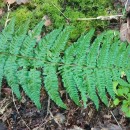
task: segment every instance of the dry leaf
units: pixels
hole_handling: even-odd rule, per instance
[[[29,0],[16,0],[17,5],[18,4],[23,4],[21,3],[25,4],[29,2]]]
[[[120,32],[120,40],[123,41],[128,41],[126,42],[130,43],[130,26],[129,28],[128,23],[125,23],[121,25]]]
[[[127,33],[126,37],[127,35],[126,39],[127,37],[127,42],[129,42],[130,44],[130,17],[127,17]]]
[[[51,25],[51,21],[50,20],[46,20],[44,24],[46,26],[50,26]]]
[[[67,130],[85,130],[79,127],[74,125],[74,128],[70,129]]]
[[[120,31],[120,40],[122,41],[126,41],[127,39],[127,23],[123,23],[121,26]]]
[[[127,2],[126,11],[128,11],[129,13],[130,9],[130,0],[127,1]],[[126,1],[124,2],[125,4],[126,2]]]
[[[2,114],[4,115],[0,116],[0,120],[4,121],[3,122],[7,121],[7,120],[10,116],[12,112],[12,110],[13,109],[10,108],[6,109],[6,111]],[[0,128],[0,130],[1,130],[1,129]]]
[[[3,10],[1,8],[0,11],[0,16],[3,14]]]
[[[33,130],[46,130],[43,128],[35,127],[37,128],[33,128]]]
[[[4,87],[6,88],[2,88],[3,93],[7,95],[8,96],[10,96],[12,92],[10,88]]]
[[[44,25],[47,27],[51,25],[52,24],[50,18],[46,15],[43,17],[43,21],[44,19],[45,21]]]
[[[66,119],[64,115],[59,113],[57,113],[55,117],[54,117],[57,122],[61,124],[63,124],[64,123]]]
[[[5,98],[1,101],[0,102],[0,115],[4,114],[4,112],[5,112],[7,108],[10,103],[10,100],[9,100]]]
[[[12,4],[16,2],[16,0],[4,0],[5,3]]]

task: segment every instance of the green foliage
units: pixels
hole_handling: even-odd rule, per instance
[[[21,98],[19,87],[20,85],[25,92],[35,104],[39,108],[41,107],[40,102],[40,94],[41,84],[44,83],[44,87],[51,99],[59,106],[63,108],[67,108],[63,102],[60,96],[59,89],[59,76],[60,76],[64,87],[66,91],[69,95],[72,100],[78,105],[82,105],[80,101],[81,99],[85,108],[88,97],[92,100],[96,106],[97,110],[99,107],[99,97],[103,103],[107,105],[108,104],[107,93],[114,99],[115,95],[113,87],[113,80],[124,86],[130,86],[130,62],[129,58],[130,52],[130,45],[127,46],[126,43],[122,43],[118,38],[118,33],[113,31],[108,31],[98,35],[96,39],[92,42],[92,38],[94,34],[94,29],[92,29],[87,33],[83,35],[74,43],[68,47],[66,46],[72,30],[72,26],[68,26],[63,29],[62,28],[56,29],[45,36],[38,41],[37,42],[37,38],[40,34],[44,23],[42,21],[31,31],[27,35],[28,26],[29,26],[28,22],[26,23],[18,29],[14,30],[15,23],[15,19],[13,19],[0,35],[0,84],[2,81],[3,77],[7,79],[8,84],[19,99]],[[122,77],[126,74],[127,80],[123,80]]]
[[[70,25],[75,26],[75,28],[71,33],[71,39],[73,40],[77,39],[80,35],[79,35],[92,27],[97,28],[101,28],[99,29],[105,28],[108,24],[108,22],[104,21],[100,21],[96,20],[92,21],[77,21],[77,18],[83,18],[87,17],[88,18],[93,17],[104,16],[114,14],[112,10],[113,10],[112,4],[112,0],[108,1],[100,0],[91,0],[93,1],[87,0],[52,0],[54,1],[48,0],[29,0],[31,1],[27,4],[23,5],[15,6],[15,8],[11,8],[10,16],[13,17],[15,16],[17,20],[16,25],[17,27],[29,19],[31,20],[30,28],[33,28],[45,15],[49,16],[52,22],[52,25],[48,27],[47,28],[48,31],[55,29],[53,28],[58,28],[69,23]],[[4,24],[6,16],[5,14],[3,18],[0,22]],[[68,23],[68,20],[60,13],[62,12],[68,19],[69,17],[70,21]]]
[[[121,86],[117,86],[119,85],[117,83],[114,87],[116,88],[114,89],[117,97],[113,102],[115,106],[119,106],[117,105],[121,104],[121,109],[127,117],[130,117],[130,88]]]

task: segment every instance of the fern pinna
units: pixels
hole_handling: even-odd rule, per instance
[[[19,99],[21,98],[19,87],[21,86],[25,92],[35,104],[39,108],[41,107],[40,100],[40,94],[41,84],[44,83],[43,85],[49,96],[57,105],[63,108],[66,108],[66,104],[64,104],[61,98],[59,93],[58,76],[61,76],[63,85],[66,91],[69,95],[72,100],[78,105],[83,104],[86,108],[86,103],[88,98],[92,100],[96,106],[97,110],[99,107],[99,97],[103,103],[108,104],[107,93],[114,99],[115,95],[113,89],[113,81],[117,81],[121,85],[129,87],[130,79],[130,46],[125,43],[120,42],[118,38],[118,33],[113,31],[108,31],[98,35],[96,39],[92,40],[94,33],[94,29],[92,29],[86,34],[81,36],[76,42],[72,44],[68,47],[66,46],[72,29],[72,27],[68,26],[62,30],[62,28],[56,29],[45,36],[39,40],[37,39],[41,32],[44,22],[42,21],[31,31],[27,32],[29,23],[28,22],[19,28],[20,29],[15,30],[15,19],[12,19],[8,26],[1,32],[0,37],[0,85],[2,85],[3,78],[5,78],[12,90]],[[125,81],[122,77],[122,72],[125,73]]]

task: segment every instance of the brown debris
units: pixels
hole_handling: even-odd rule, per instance
[[[123,23],[121,26],[120,31],[120,37],[121,41],[128,41],[126,42],[130,43],[130,18],[127,18],[127,23]]]

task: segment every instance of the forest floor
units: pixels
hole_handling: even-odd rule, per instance
[[[22,92],[22,100],[18,101],[12,93],[10,88],[8,88],[8,85],[4,81],[2,88],[2,94],[0,100],[0,130],[130,130],[130,119],[125,117],[123,113],[121,112],[120,107],[121,106],[114,108],[108,108],[102,104],[101,103],[100,108],[97,112],[94,105],[89,100],[87,107],[88,108],[82,108],[78,107],[70,100],[69,99],[67,94],[63,91],[60,92],[62,96],[63,99],[66,103],[69,108],[70,109],[66,110],[59,108],[56,104],[51,101],[44,90],[41,91],[41,99],[42,109],[38,110],[26,95]],[[110,22],[110,26],[107,28],[114,28],[119,29],[120,24],[120,20],[115,20],[117,21],[112,21]],[[115,0],[115,5],[118,1],[119,0]]]
[[[42,109],[38,110],[26,95],[22,92],[22,100],[19,102],[12,94],[10,88],[8,88],[6,83],[5,83],[1,93],[3,93],[0,102],[0,130],[130,130],[130,119],[125,117],[123,113],[121,112],[120,107],[121,106],[114,108],[108,108],[102,104],[100,105],[100,109],[97,111],[91,101],[88,103],[87,108],[83,108],[77,107],[74,103],[70,101],[65,92],[63,91],[59,92],[62,94],[63,101],[64,100],[69,108],[70,109],[66,110],[60,108],[51,101],[50,100],[43,89],[41,92],[41,97]]]

